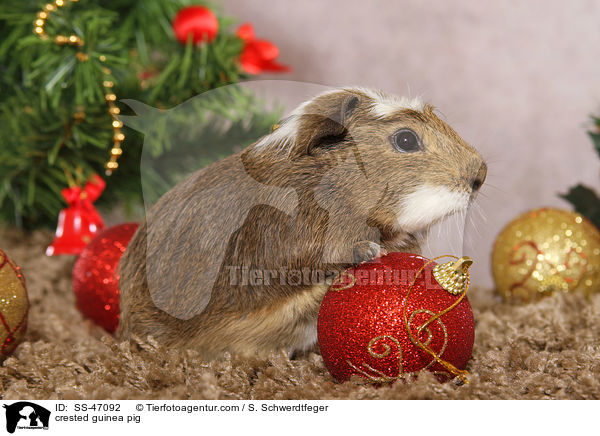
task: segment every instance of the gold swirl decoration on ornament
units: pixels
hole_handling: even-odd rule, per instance
[[[497,291],[508,300],[527,302],[558,291],[564,292],[581,291],[586,295],[600,291],[600,232],[592,223],[577,213],[549,208],[545,208],[527,212],[516,218],[503,229],[495,242],[492,255],[492,268]]]
[[[435,318],[435,320],[439,325],[443,332],[444,337],[444,341],[441,348],[439,352],[435,353],[439,356],[443,355],[447,347],[448,343],[448,336],[447,329],[445,325],[440,318]],[[433,338],[433,334],[429,326],[431,323],[426,323],[417,329],[416,337],[420,337],[420,332],[425,331],[428,336],[427,340],[422,344],[428,347],[431,342]],[[424,313],[428,315],[433,318],[437,314],[427,309],[418,309],[411,313],[408,319],[408,323],[410,326],[417,314]],[[425,370],[430,368],[436,361],[434,357],[423,369]]]
[[[346,361],[349,366],[366,377],[369,380],[376,383],[388,383],[397,379],[403,374],[402,355],[402,350],[399,340],[390,335],[382,335],[374,338],[369,341],[367,348],[368,353],[373,357],[379,359],[385,358],[391,354],[391,347],[383,341],[387,339],[393,342],[397,348],[398,352],[398,366],[399,368],[397,376],[390,376],[377,369],[372,367],[364,361],[362,363],[362,367],[366,368],[370,373],[355,365],[349,360]],[[377,353],[373,348],[380,342],[384,349],[383,353]]]
[[[340,291],[345,290],[351,288],[356,284],[357,280],[354,274],[347,271],[344,271],[336,277],[331,284],[328,291]],[[347,279],[347,283],[343,283],[342,279]]]
[[[463,300],[470,285],[470,279],[468,271],[468,267],[472,264],[472,260],[467,257],[460,258],[450,255],[444,255],[432,259],[427,262],[419,269],[408,290],[403,302],[403,315],[405,327],[412,343],[432,356],[433,360],[429,363],[427,367],[433,364],[434,361],[438,363],[451,373],[461,379],[464,383],[468,383],[468,371],[459,369],[448,361],[444,360],[441,356],[445,350],[445,344],[442,351],[438,352],[434,351],[429,345],[431,341],[431,331],[426,342],[422,342],[420,338],[422,331],[428,329],[429,325],[436,321],[443,325],[441,317],[455,308]],[[437,313],[426,311],[431,314],[430,318],[417,329],[416,334],[412,330],[411,323],[414,313],[409,316],[407,314],[407,309],[408,299],[413,289],[416,282],[425,269],[431,264],[438,260],[447,257],[457,260],[451,263],[453,271],[464,271],[466,278],[461,285],[461,292],[455,302],[445,309]],[[443,329],[446,336],[446,345],[447,341],[447,332],[444,325]]]

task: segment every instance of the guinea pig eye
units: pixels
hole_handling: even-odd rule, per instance
[[[403,152],[415,152],[421,150],[421,144],[419,139],[416,133],[409,129],[400,129],[392,135],[391,140],[392,144],[398,151]]]

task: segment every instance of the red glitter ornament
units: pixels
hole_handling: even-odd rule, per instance
[[[323,359],[331,374],[340,382],[347,380],[355,373],[377,383],[392,382],[404,374],[425,369],[446,377],[458,375],[464,380],[465,368],[471,356],[474,340],[474,321],[471,307],[464,293],[468,285],[468,266],[473,262],[467,258],[441,265],[415,254],[405,253],[391,253],[372,262],[361,264],[342,273],[331,285],[323,300],[318,317],[318,340]]]
[[[176,37],[182,44],[186,44],[189,36],[191,33],[194,44],[205,42],[210,42],[216,37],[218,30],[218,22],[214,13],[208,8],[201,6],[190,6],[181,9],[175,17],[172,25]]]
[[[128,223],[109,228],[97,235],[83,251],[73,267],[73,288],[78,309],[87,317],[110,332],[114,332],[118,326],[119,316],[119,292],[118,286],[119,278],[116,271],[120,259],[138,226],[136,223]]]

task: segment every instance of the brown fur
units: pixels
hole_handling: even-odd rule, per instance
[[[118,334],[123,338],[151,335],[164,345],[196,348],[209,358],[227,351],[239,353],[265,352],[280,348],[291,351],[308,347],[314,342],[316,317],[326,286],[313,284],[293,285],[274,281],[269,284],[232,285],[227,266],[243,266],[264,271],[276,271],[280,268],[339,271],[352,265],[349,261],[335,262],[326,259],[347,258],[348,253],[357,251],[366,259],[373,255],[371,248],[379,244],[386,251],[418,251],[419,232],[408,232],[399,227],[396,220],[403,197],[425,183],[471,194],[471,181],[485,179],[485,165],[480,156],[426,105],[423,112],[403,109],[380,120],[370,111],[371,97],[359,91],[344,90],[318,97],[308,104],[298,119],[295,135],[281,143],[259,148],[253,146],[199,171],[164,195],[154,207],[132,240],[121,262],[121,320]],[[293,192],[299,200],[293,214],[287,214],[246,186],[252,181],[266,186]],[[411,128],[419,135],[426,149],[417,153],[400,153],[391,146],[389,137],[401,127]],[[248,214],[242,226],[227,240],[221,240],[219,230],[231,218],[228,210],[247,207]],[[224,254],[216,281],[212,287],[198,281],[221,250]],[[229,196],[214,186],[232,186],[241,196],[234,205]],[[198,298],[207,298],[207,304],[202,313],[195,313]],[[176,307],[181,316],[173,316],[160,308]],[[153,289],[161,291],[154,295],[148,287],[149,276]],[[153,259],[151,272],[147,270],[147,259]]]

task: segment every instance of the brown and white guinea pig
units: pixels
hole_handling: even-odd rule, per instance
[[[401,99],[364,88],[330,91],[300,105],[272,132],[242,151],[200,170],[166,193],[151,210],[130,243],[120,263],[121,314],[118,334],[122,338],[151,336],[163,345],[198,349],[207,360],[228,352],[246,354],[284,349],[290,352],[310,348],[316,341],[316,321],[321,301],[327,287],[320,272],[330,275],[386,251],[419,251],[420,238],[430,225],[455,212],[466,209],[486,177],[486,165],[480,155],[434,113],[433,107],[415,100]]]

